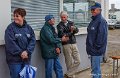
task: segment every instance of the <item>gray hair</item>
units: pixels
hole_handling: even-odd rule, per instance
[[[65,11],[61,11],[60,16],[64,15],[68,16],[68,13]]]

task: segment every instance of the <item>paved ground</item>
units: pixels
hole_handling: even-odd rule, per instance
[[[112,59],[109,58],[109,56],[118,55],[120,55],[120,29],[115,29],[117,30],[109,30],[108,43],[108,48],[107,55],[108,59],[107,63],[105,63],[101,64],[101,65],[102,69],[101,67],[102,71],[102,78],[112,78]],[[74,78],[91,78],[90,74],[91,70],[92,69],[87,69],[87,70],[77,73]],[[120,75],[117,77],[115,78],[120,78]]]
[[[105,63],[101,65],[102,69],[101,67],[102,71],[102,78],[112,78],[112,74],[113,76],[112,71],[112,64],[110,63]],[[75,77],[76,78],[91,78],[90,74],[91,70],[92,69],[88,69],[88,70],[83,71],[76,74]],[[120,78],[120,77],[116,77],[119,78]]]

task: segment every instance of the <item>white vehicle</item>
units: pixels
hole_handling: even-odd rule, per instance
[[[117,20],[115,19],[108,19],[109,30],[110,29],[115,29],[115,25],[117,22]]]

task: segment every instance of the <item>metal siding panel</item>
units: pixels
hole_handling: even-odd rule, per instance
[[[59,0],[33,0],[35,1],[31,0],[18,0],[20,1],[16,0],[12,0],[11,5],[12,3],[11,9],[12,7],[11,14],[13,16],[13,14],[12,14],[14,10],[14,9],[19,8],[24,8],[27,12],[27,14],[25,18],[26,18],[26,21],[29,22],[27,23],[31,25],[33,29],[39,29],[43,26],[45,21],[44,22],[44,17],[48,14],[53,14],[55,16],[56,22],[57,24],[59,21]],[[13,17],[12,16],[12,18],[13,21]]]

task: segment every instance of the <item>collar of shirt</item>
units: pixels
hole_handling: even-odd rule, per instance
[[[68,21],[63,24],[66,26],[67,26],[68,22]]]

